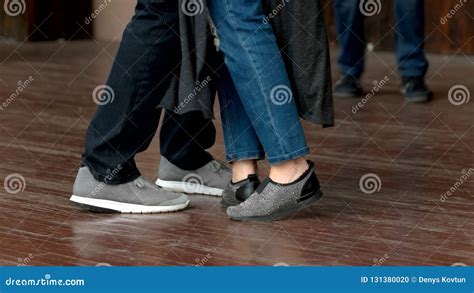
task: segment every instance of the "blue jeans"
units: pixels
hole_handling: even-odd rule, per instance
[[[222,75],[219,90],[221,109],[227,152],[227,160],[232,161],[250,159],[262,159],[265,153],[270,164],[276,164],[303,156],[309,153],[293,96],[287,72],[271,26],[268,22],[264,21],[265,17],[260,0],[208,0],[209,10],[216,26],[222,52],[230,74],[226,76],[225,68]]]
[[[394,35],[395,50],[396,52],[400,73],[402,77],[424,76],[428,68],[428,63],[423,52],[424,44],[424,0],[395,0],[395,18],[396,25]],[[358,77],[363,73],[364,69],[365,54],[364,17],[359,8],[359,1],[349,0],[335,0],[336,24],[339,44],[341,49],[338,60],[341,73],[348,74]]]

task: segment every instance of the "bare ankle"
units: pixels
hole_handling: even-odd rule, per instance
[[[255,160],[244,160],[240,161],[236,161],[232,163],[232,182],[238,182],[247,179],[249,175],[253,174],[257,174],[258,170],[257,163]]]
[[[278,183],[285,184],[293,182],[299,178],[300,176],[304,174],[309,167],[307,161],[303,158],[299,158],[293,160],[287,161],[277,165],[273,165],[270,170],[270,174],[269,176],[273,181]]]

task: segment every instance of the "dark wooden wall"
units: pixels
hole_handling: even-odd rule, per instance
[[[26,38],[30,41],[44,41],[62,39],[86,39],[91,38],[92,34],[91,26],[85,23],[85,18],[91,14],[92,8],[91,0],[26,0],[26,10],[24,14],[12,17],[5,14],[3,8],[6,0],[0,0],[1,5],[0,22],[0,36],[7,39],[12,39],[23,42]]]
[[[464,54],[474,54],[474,3],[470,0],[462,1],[464,0],[425,0],[425,15],[426,49],[428,52],[443,53],[457,52],[460,48]],[[383,50],[393,50],[393,35],[391,32],[388,37],[383,38],[391,30],[394,25],[394,0],[381,0],[382,5],[382,9],[380,13],[374,16],[366,17],[365,24],[367,42],[378,43],[376,49]],[[333,46],[336,39],[335,22],[333,11],[333,0],[321,0],[325,11],[326,21],[328,24],[330,39]],[[445,24],[441,23],[441,18],[445,16],[461,1],[464,5]],[[355,0],[346,0],[349,1],[357,1]]]
[[[28,36],[30,41],[47,40],[54,40],[59,38],[70,39],[81,39],[88,38],[92,35],[90,26],[84,23],[85,17],[90,15],[92,8],[91,0],[26,0],[28,9],[24,15],[13,17],[9,17],[0,12],[0,37],[11,38],[22,41]],[[426,45],[427,52],[448,53],[460,50],[466,54],[474,54],[474,3],[469,0],[463,1],[463,6],[445,25],[440,22],[441,18],[463,0],[425,0],[426,22],[426,32],[427,36]],[[393,46],[391,33],[379,43],[380,39],[390,30],[394,23],[393,14],[393,0],[382,0],[382,10],[380,14],[365,18],[367,40],[378,44],[376,49],[385,50],[392,50]],[[331,43],[335,45],[335,30],[332,0],[321,0],[324,8],[330,34]],[[41,32],[35,28],[41,23]],[[2,7],[5,0],[0,0]]]

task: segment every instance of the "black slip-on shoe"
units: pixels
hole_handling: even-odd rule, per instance
[[[231,183],[228,188],[223,193],[223,197],[221,201],[221,205],[225,207],[234,206],[238,205],[242,202],[246,200],[253,194],[260,184],[260,181],[256,174],[252,174],[248,176],[248,178],[243,180],[236,183]]]

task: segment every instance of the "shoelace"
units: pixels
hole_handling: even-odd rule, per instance
[[[217,160],[213,160],[210,162],[215,172],[219,172],[223,167],[223,164]]]
[[[147,184],[146,180],[142,177],[139,177],[133,181],[136,186],[142,189],[146,188]]]

